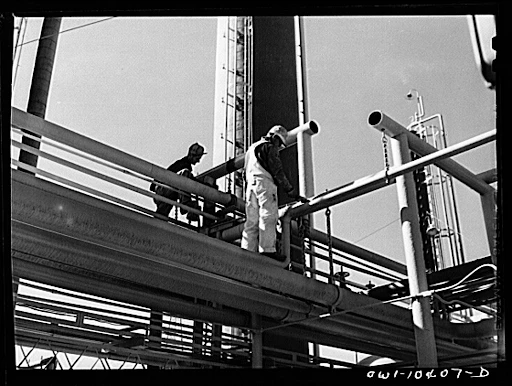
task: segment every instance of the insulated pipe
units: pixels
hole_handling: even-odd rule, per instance
[[[106,247],[118,256],[115,260],[111,255],[97,259],[107,259],[109,263],[127,265],[141,259],[147,260],[149,264],[164,264],[172,268],[171,273],[177,272],[181,275],[173,278],[193,290],[194,283],[186,283],[185,276],[191,278],[199,274],[203,275],[205,281],[227,289],[237,283],[249,283],[278,292],[293,294],[306,300],[329,307],[335,307],[342,299],[343,295],[339,287],[311,280],[283,269],[275,262],[265,257],[214,238],[169,224],[132,211],[18,172],[13,174],[12,183],[13,194],[12,211],[13,221],[30,222],[26,225],[18,224],[22,229],[35,227],[48,231],[48,237],[55,237],[55,243],[74,240],[89,251],[96,244],[100,255]],[[226,282],[216,282],[215,276],[227,277]],[[169,283],[164,285],[180,290],[177,284]],[[251,296],[255,292],[247,288],[247,295]],[[126,275],[133,275],[127,267]],[[74,258],[79,263],[85,260]],[[241,288],[235,293],[239,296]]]
[[[74,261],[79,264],[73,269],[86,270],[80,276],[85,278],[96,272],[132,282],[141,288],[167,289],[172,292],[180,291],[181,286],[187,285],[192,289],[199,285],[182,283],[172,284],[171,275],[175,272],[183,276],[190,276],[193,272],[203,275],[201,286],[212,285],[222,295],[236,282],[207,273],[212,270],[240,281],[247,281],[314,302],[339,309],[354,309],[351,313],[361,315],[359,333],[354,326],[353,330],[361,340],[368,335],[364,329],[378,326],[383,322],[411,330],[407,310],[388,304],[380,304],[378,300],[342,289],[333,292],[335,286],[310,280],[299,275],[271,268],[248,252],[244,253],[237,247],[160,222],[156,222],[141,215],[43,181],[39,181],[18,172],[13,176],[15,180],[25,181],[24,186],[13,185],[15,192],[13,216],[22,218],[40,228],[33,236],[39,237],[42,229],[56,228],[54,235],[60,240],[65,238],[62,232],[68,233],[72,230],[84,241],[92,231],[94,244],[89,244],[85,249],[79,249],[78,244],[84,243],[75,238],[69,239],[70,245],[64,246],[62,242],[41,241],[49,247],[36,242],[25,259],[33,261],[36,255],[40,255],[44,261],[67,267]],[[283,321],[296,321],[325,312],[325,308],[311,305],[288,298],[281,302],[273,294],[244,285],[239,285],[236,293],[216,299],[221,303]],[[113,247],[117,244],[116,239],[120,237],[123,245],[127,243],[125,232],[130,244],[129,251],[123,253],[121,245],[109,251],[106,255],[101,250],[105,233],[100,224],[117,230],[110,230],[108,239]],[[12,248],[23,247],[27,241],[19,232],[21,228],[15,232],[16,239]],[[114,292],[118,288],[112,280],[103,280],[103,284]],[[326,321],[322,319],[312,323],[322,331]],[[201,269],[184,271],[185,267],[178,260]],[[132,299],[139,298],[139,302],[145,300],[144,291],[133,295]],[[337,318],[338,328],[332,331],[339,333],[343,317]],[[209,297],[213,291],[201,291],[196,294]],[[174,269],[150,269],[157,264]],[[40,271],[36,269],[27,269],[28,274],[37,275]],[[31,193],[32,185],[40,186],[39,190]],[[66,256],[61,254],[62,249],[71,248]],[[255,291],[261,292],[261,296],[255,297],[250,294]],[[238,252],[244,255],[243,262],[239,260]],[[67,283],[72,286],[76,284],[71,278]],[[155,245],[173,241],[172,245]],[[89,285],[88,280],[82,280],[82,285]],[[15,256],[15,262],[25,258]],[[103,216],[107,216],[110,220],[105,223]],[[364,304],[367,308],[355,310]],[[213,265],[208,263],[212,254]],[[217,249],[222,244],[222,254]],[[139,270],[132,270],[133,266],[138,266]],[[224,318],[219,314],[211,317]],[[106,262],[111,268],[105,270]],[[186,241],[183,237],[194,238]],[[118,296],[125,292],[121,289]],[[380,335],[377,340],[385,339]],[[57,277],[50,273],[48,277]],[[206,248],[210,253],[204,254]],[[179,275],[175,280],[181,280]]]
[[[425,297],[415,298],[413,297],[429,289],[426,274],[425,263],[422,250],[422,243],[414,180],[411,172],[396,178],[396,183],[399,203],[405,254],[409,284],[410,295],[413,296],[411,303],[418,363],[422,367],[437,367],[437,354],[434,330],[429,298]],[[394,165],[399,166],[411,161],[407,135],[403,133],[392,138],[391,142]]]
[[[106,280],[96,279],[89,274],[86,281],[81,274],[69,271],[59,270],[19,258],[19,254],[15,253],[12,263],[14,270],[21,278],[32,279],[38,282],[114,300],[168,312],[173,315],[243,328],[250,328],[249,317],[236,311],[224,309],[218,309],[187,301],[159,291],[151,291],[146,287],[131,283],[117,286],[115,281],[111,277]]]
[[[496,324],[496,318],[488,318],[477,322],[467,323],[452,323],[444,320],[434,319],[434,324],[436,327],[436,336],[443,339],[472,340],[482,338],[490,338],[497,335]]]
[[[424,156],[439,150],[430,145],[385,114],[378,110],[369,114],[368,121],[369,125],[380,131],[384,131],[388,136],[392,138],[401,134],[405,134],[407,138],[410,149],[419,155]],[[484,194],[493,189],[480,178],[458,163],[450,159],[445,159],[434,163],[439,167],[457,179],[481,194]]]
[[[31,131],[100,158],[139,173],[156,179],[166,184],[177,188],[184,191],[204,197],[208,200],[228,206],[235,205],[239,211],[245,211],[245,205],[234,196],[228,193],[224,193],[208,186],[190,179],[171,172],[163,168],[89,138],[43,119],[22,111],[12,106],[11,109],[13,126],[23,129]]]
[[[245,153],[238,156],[227,161],[226,162],[215,167],[198,175],[198,179],[207,176],[217,179],[222,177],[244,167],[245,157]],[[297,136],[301,133],[312,135],[316,134],[319,130],[319,126],[317,122],[312,120],[295,128],[288,132],[287,146],[293,145],[297,143]]]

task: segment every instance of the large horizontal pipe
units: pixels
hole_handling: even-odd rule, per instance
[[[163,183],[181,190],[204,197],[208,200],[225,205],[236,205],[237,209],[243,211],[245,207],[243,202],[239,201],[234,195],[222,192],[203,184],[169,171],[162,167],[153,164],[114,148],[67,129],[58,125],[22,111],[14,107],[11,108],[12,120],[12,125],[21,129],[27,130],[100,158],[141,174],[158,180]]]
[[[245,154],[241,154],[227,161],[226,162],[215,167],[198,175],[198,178],[202,178],[206,176],[216,179],[220,178],[228,174],[240,169],[244,167],[245,158]],[[309,135],[313,135],[319,132],[319,126],[317,122],[312,120],[289,131],[287,141],[287,146],[293,145],[297,143],[297,137],[300,133],[304,133]]]
[[[90,276],[100,274],[118,278],[157,291],[165,290],[190,296],[194,293],[200,298],[208,300],[213,299],[228,306],[248,311],[253,311],[276,320],[296,321],[325,312],[326,306],[336,309],[351,310],[352,316],[361,316],[357,327],[354,319],[336,315],[333,325],[322,319],[310,322],[320,331],[330,324],[332,333],[342,333],[344,325],[352,325],[350,334],[363,339],[383,322],[402,329],[410,330],[409,311],[389,304],[381,304],[378,300],[270,266],[263,258],[234,246],[142,215],[13,170],[13,191],[12,216],[15,221],[12,246],[20,252],[17,258],[34,262],[38,261],[59,270],[65,269],[81,273],[84,281]],[[252,288],[248,283],[277,292],[292,295],[295,299],[286,299],[262,289]],[[371,337],[376,342],[389,342],[384,333]],[[22,227],[20,221],[31,222]],[[197,279],[187,283],[195,274]]]
[[[379,131],[384,131],[388,136],[393,137],[403,134],[407,136],[408,143],[411,150],[421,156],[424,156],[438,151],[438,150],[408,130],[403,126],[379,110],[371,112],[368,118],[368,124]],[[435,162],[436,165],[457,179],[481,194],[489,192],[492,188],[480,178],[470,171],[455,161],[450,159],[443,159]]]
[[[490,338],[497,335],[496,324],[496,318],[488,318],[477,322],[467,323],[453,323],[443,320],[435,319],[434,323],[436,327],[436,335],[444,339],[471,340],[482,338]]]
[[[16,257],[12,259],[13,269],[16,276],[46,284],[118,301],[167,312],[174,316],[179,316],[192,319],[244,328],[249,328],[249,315],[226,309],[217,309],[175,297],[169,294],[151,290],[142,286],[137,286],[133,283],[124,283],[114,281],[111,277],[107,280],[96,279],[89,275],[85,281],[83,276],[69,271],[53,269],[47,266]]]
[[[272,260],[217,239],[169,224],[39,179],[21,172],[13,171],[12,178],[12,219],[46,230],[84,242],[106,247],[114,253],[128,256],[132,259],[148,259],[153,264],[165,264],[173,272],[181,272],[181,275],[203,275],[205,280],[216,281],[213,276],[220,275],[227,279],[217,284],[224,284],[226,288],[240,282],[253,284],[282,293],[291,293],[302,299],[327,306],[335,306],[341,299],[342,295],[339,287],[311,280],[278,267]],[[177,282],[184,278],[176,277]]]
[[[327,192],[318,195],[307,203],[301,204],[295,204],[288,212],[286,216],[297,217],[312,213],[365,194],[385,186],[395,178],[404,174],[420,168],[432,163],[439,164],[446,161],[451,161],[447,158],[489,142],[495,139],[496,133],[495,129],[488,132],[444,149],[431,152],[427,155],[405,164],[397,167],[391,167],[387,172],[381,171],[371,176],[364,177]],[[474,179],[479,181],[479,186],[483,185],[487,187],[485,192],[491,192],[495,190],[482,180],[475,176]],[[414,134],[410,134],[415,138]]]

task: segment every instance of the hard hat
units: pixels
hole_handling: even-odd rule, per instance
[[[267,136],[271,138],[274,136],[278,136],[281,140],[284,146],[288,145],[286,140],[288,135],[288,134],[287,130],[282,126],[280,125],[276,125],[271,128],[267,134]]]
[[[208,153],[204,152],[204,147],[197,143],[195,143],[191,145],[188,150],[188,155],[191,156],[201,156]]]

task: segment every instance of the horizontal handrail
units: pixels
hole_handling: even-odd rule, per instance
[[[235,196],[228,193],[221,192],[209,186],[185,177],[179,175],[159,166],[150,163],[146,161],[117,149],[67,129],[63,127],[13,107],[11,109],[13,126],[51,139],[66,145],[80,150],[133,171],[157,180],[169,185],[199,196],[204,197],[210,201],[226,205],[235,205],[239,210],[243,212],[245,207],[242,201],[237,200]]]
[[[216,220],[219,217],[201,211],[165,197],[134,186],[119,180],[105,175],[88,168],[75,164],[64,159],[13,140],[11,140],[12,145],[16,147],[49,160],[83,173],[135,192],[145,196],[153,198],[157,197],[162,201],[178,207],[187,209],[189,211],[203,216],[210,219]],[[65,182],[63,178],[15,160],[11,160],[15,166],[23,166],[23,168],[33,172],[55,180],[60,179],[60,182]],[[125,204],[133,209],[138,209],[149,214],[153,214],[153,212],[149,212],[124,200],[118,199],[109,196],[109,200],[114,200],[118,203],[124,202]],[[85,190],[92,194],[94,193],[106,199],[106,195],[97,190],[86,187],[82,185],[81,189]],[[73,185],[78,188],[80,186],[68,180],[68,184]]]

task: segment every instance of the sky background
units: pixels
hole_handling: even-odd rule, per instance
[[[417,89],[424,99],[425,117],[442,113],[449,146],[495,128],[495,92],[487,89],[475,63],[466,16],[369,17],[304,17],[309,115],[321,125],[320,133],[313,138],[313,148],[316,194],[381,171],[384,165],[380,133],[367,126],[368,115],[377,108],[406,126],[416,110],[416,103],[404,97],[410,89]],[[163,167],[184,156],[190,143],[198,141],[210,152],[194,170],[198,174],[213,167],[211,153],[213,142],[217,19],[213,17],[117,17],[81,28],[73,28],[106,18],[66,18],[62,21],[46,117],[50,121]],[[395,184],[332,208],[333,233],[338,237],[404,263],[404,258]],[[489,254],[479,195],[455,180],[455,189],[466,259],[470,261]],[[22,110],[26,110],[37,45],[34,41],[22,46],[13,89],[12,105]],[[496,167],[495,142],[453,158],[476,174]],[[29,42],[39,38],[43,18],[29,18],[24,41]],[[322,211],[315,218],[315,227],[325,231],[325,217]]]

